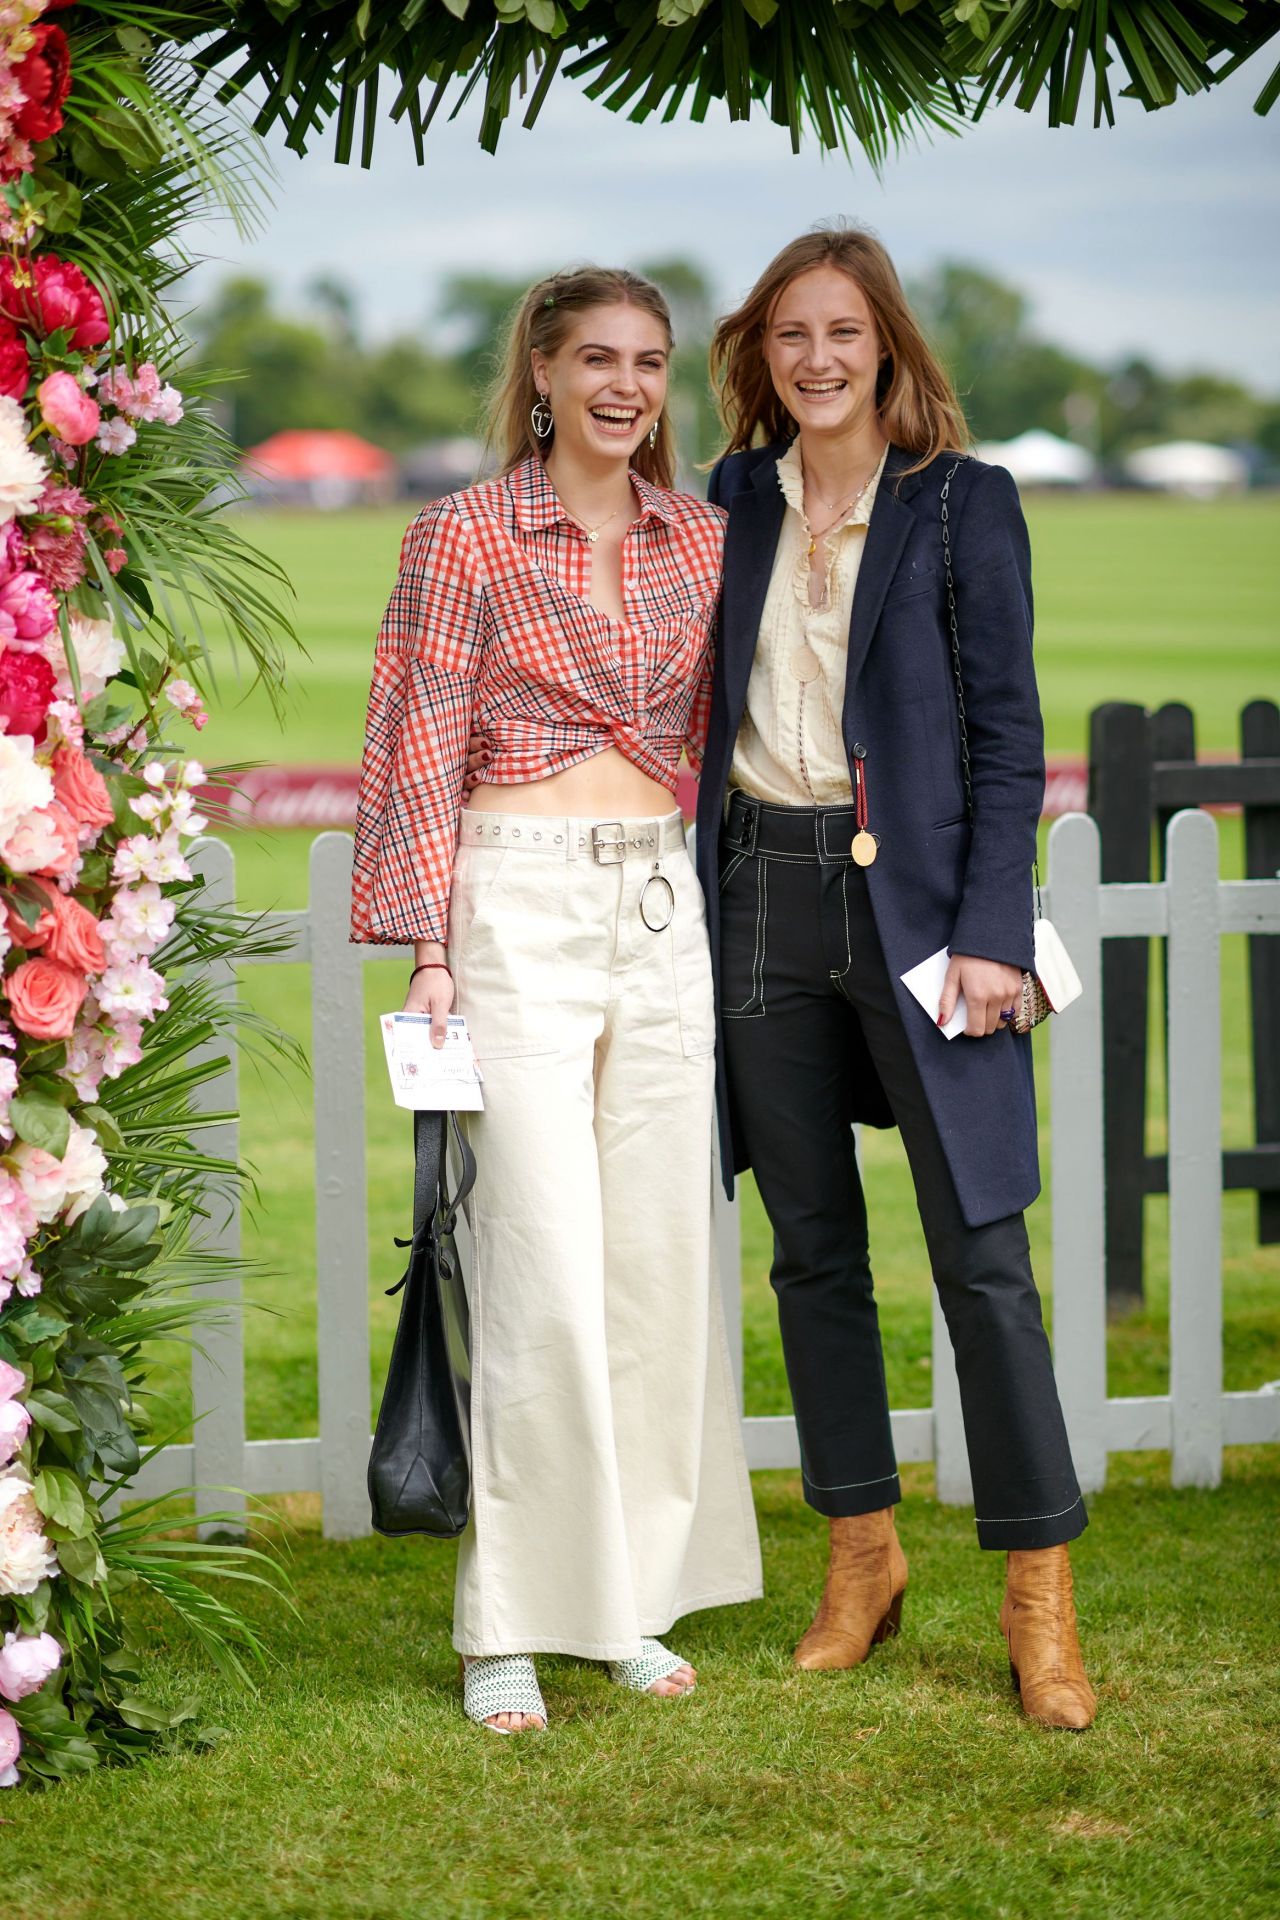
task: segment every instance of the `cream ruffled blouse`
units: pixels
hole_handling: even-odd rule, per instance
[[[730,784],[764,801],[783,805],[849,804],[852,793],[841,722],[845,689],[849,627],[856,583],[869,522],[888,448],[867,487],[843,521],[826,536],[826,580],[822,605],[811,605],[808,551],[812,537],[804,509],[803,471],[798,438],[777,462],[777,476],[786,504],[730,774]]]

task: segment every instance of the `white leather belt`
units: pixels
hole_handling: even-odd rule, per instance
[[[656,856],[685,847],[684,823],[679,811],[658,819],[619,819],[592,821],[583,819],[464,810],[460,815],[459,843],[482,848],[518,847],[526,851],[555,854],[566,859],[589,857],[599,865],[617,865],[631,859]]]

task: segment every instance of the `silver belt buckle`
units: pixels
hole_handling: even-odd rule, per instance
[[[591,834],[592,853],[596,864],[607,865],[622,864],[626,857],[626,840],[623,830],[622,821],[603,821],[592,826]],[[604,837],[611,828],[611,837]]]

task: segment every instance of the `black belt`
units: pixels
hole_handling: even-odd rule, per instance
[[[858,826],[854,804],[803,808],[768,804],[735,789],[730,798],[727,818],[721,834],[721,846],[727,851],[767,858],[814,861],[826,865],[852,866],[851,845]]]

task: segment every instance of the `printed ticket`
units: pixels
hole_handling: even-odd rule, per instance
[[[429,1111],[482,1111],[481,1076],[464,1016],[449,1015],[444,1047],[433,1048],[430,1041],[431,1023],[430,1015],[398,1012],[379,1016],[394,1100],[401,1109]]]

